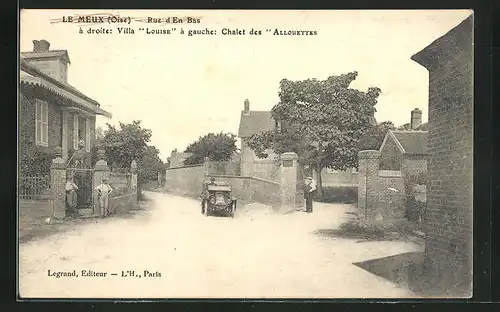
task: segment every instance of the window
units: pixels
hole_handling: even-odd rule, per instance
[[[35,118],[36,120],[35,132],[36,140],[36,144],[43,146],[48,146],[48,103],[37,99],[36,102],[36,108],[35,106],[36,114]]]
[[[79,133],[79,124],[78,120],[79,118],[77,114],[74,114],[73,117],[74,118],[73,123],[73,144],[73,149],[77,150],[78,149]]]
[[[90,152],[91,147],[90,146],[91,143],[90,138],[91,138],[90,131],[90,118],[87,117],[86,119],[85,132],[85,148],[87,152]]]

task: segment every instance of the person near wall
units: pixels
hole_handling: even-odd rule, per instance
[[[78,216],[77,203],[77,193],[78,187],[73,181],[72,177],[68,177],[65,188],[66,194],[66,200],[67,206],[69,211],[72,216]]]
[[[211,176],[210,181],[204,181],[202,187],[202,192],[201,196],[202,200],[201,206],[202,204],[202,214],[206,213],[205,212],[206,202],[208,201],[209,195],[208,189],[208,185],[214,185],[215,183],[215,178]]]
[[[109,216],[109,195],[113,190],[109,184],[107,179],[103,179],[101,184],[99,184],[96,188],[99,203],[100,207],[101,218],[103,218]]]
[[[312,213],[313,209],[313,197],[314,193],[316,190],[316,182],[311,178],[313,177],[308,177],[305,179],[304,188],[304,196],[306,203],[306,212],[308,213]]]

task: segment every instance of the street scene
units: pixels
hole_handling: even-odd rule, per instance
[[[21,15],[19,97],[19,166],[18,189],[19,297],[23,299],[58,298],[153,299],[178,298],[316,299],[379,298],[468,298],[472,296],[472,168],[473,12],[469,10],[345,11],[229,11],[133,11],[23,10]]]
[[[389,256],[400,253],[421,251],[417,244],[401,242],[370,242],[330,237],[313,233],[320,229],[333,229],[339,227],[348,215],[349,205],[319,205],[314,215],[302,213],[279,216],[271,213],[270,208],[256,203],[237,212],[234,219],[219,217],[205,217],[200,213],[199,202],[191,199],[160,193],[146,193],[151,199],[146,210],[125,219],[112,219],[75,228],[74,230],[22,245],[20,264],[23,290],[34,297],[117,298],[136,298],[138,294],[152,298],[218,298],[222,292],[226,298],[355,298],[360,296],[368,298],[412,298],[412,293],[404,287],[374,275],[352,264],[361,261]],[[100,272],[117,272],[118,276],[95,278],[81,276],[81,270]],[[62,271],[70,272],[76,269],[80,277],[47,277],[47,268],[53,272]],[[122,270],[144,275],[145,270],[153,273],[160,272],[162,277],[122,277]],[[77,247],[93,245],[91,249]],[[45,287],[38,287],[41,280]]]

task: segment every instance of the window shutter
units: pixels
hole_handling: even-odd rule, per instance
[[[41,138],[42,134],[41,129],[41,111],[40,103],[37,99],[35,102],[35,129],[36,143],[39,144],[40,144],[42,140]]]
[[[86,118],[85,133],[85,141],[86,149],[89,153],[90,151],[90,142],[91,144],[90,137],[90,118],[88,117]]]
[[[42,121],[43,141],[42,141],[47,147],[48,145],[48,103],[44,103],[46,102],[42,103],[43,108],[43,112],[44,112]]]
[[[73,117],[74,117],[74,121],[73,125],[74,127],[73,140],[73,147],[76,151],[78,148],[78,139],[79,141],[78,134],[78,127],[79,129],[78,118],[79,118],[77,114],[74,114]]]

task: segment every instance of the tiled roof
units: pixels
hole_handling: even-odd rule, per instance
[[[78,104],[98,114],[111,118],[112,115],[98,107],[100,106],[98,102],[90,98],[69,84],[61,82],[42,72],[21,58],[20,65],[20,79],[21,83],[37,85],[52,91],[60,96]]]
[[[240,124],[238,134],[239,137],[249,137],[254,134],[256,134],[267,131],[274,130],[275,124],[270,111],[250,111],[246,113],[244,112],[241,113]]]
[[[391,131],[394,136],[404,149],[405,154],[418,155],[424,155],[428,154],[427,142],[428,142],[428,131]]]
[[[68,54],[67,50],[50,50],[46,52],[31,52],[33,51],[27,52],[21,52],[21,58],[28,59],[39,59],[43,58],[60,57],[68,63],[70,63],[69,55]]]
[[[427,122],[422,124],[415,130],[428,131],[428,124]]]

